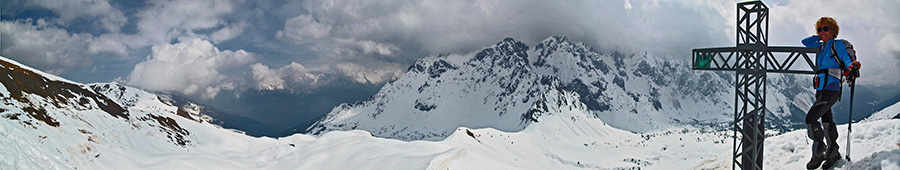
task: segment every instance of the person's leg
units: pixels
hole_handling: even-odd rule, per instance
[[[828,156],[840,155],[838,152],[839,146],[837,142],[838,134],[837,130],[836,125],[833,120],[833,116],[830,108],[821,118],[822,122],[823,129],[825,133],[825,144],[827,145],[826,154]]]
[[[814,157],[822,156],[825,149],[824,138],[825,134],[821,125],[818,120],[828,111],[829,111],[831,106],[828,101],[826,96],[826,91],[821,90],[816,92],[816,98],[815,102],[806,115],[805,122],[808,127],[808,137],[813,140],[813,144],[812,151]]]
[[[813,140],[812,153],[812,157],[810,161],[807,165],[807,169],[814,169],[819,167],[825,157],[826,144],[824,143],[825,133],[822,126],[819,122],[818,119],[822,118],[825,114],[830,112],[831,108],[837,100],[839,96],[839,92],[833,91],[821,90],[816,92],[816,100],[815,102],[807,114],[805,121],[808,127],[808,137]],[[831,124],[827,125],[828,126],[834,125],[832,120]]]
[[[839,147],[837,143],[838,134],[836,126],[833,120],[833,114],[830,109],[821,117],[822,121],[823,129],[825,132],[825,138],[827,146],[825,154],[825,161],[821,166],[824,168],[831,168],[836,162],[836,161],[841,159],[841,156],[839,152]],[[828,94],[834,97],[825,97],[828,98],[839,98],[840,93]]]

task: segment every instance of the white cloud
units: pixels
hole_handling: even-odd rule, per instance
[[[185,36],[195,35],[194,31],[200,29],[213,29],[226,23],[221,16],[233,12],[233,5],[231,1],[223,0],[165,0],[163,1],[151,1],[149,6],[138,13],[137,16],[139,20],[137,24],[140,36],[147,39],[152,43],[167,43],[174,39]],[[236,28],[226,27],[222,29],[234,29]]]
[[[770,44],[801,46],[800,39],[815,34],[814,24],[820,17],[827,16],[834,18],[838,23],[841,29],[838,38],[849,40],[853,44],[859,58],[863,65],[861,72],[862,76],[859,82],[861,84],[896,84],[900,80],[896,79],[900,72],[900,51],[900,23],[885,20],[894,16],[900,16],[900,11],[893,8],[900,5],[900,1],[883,0],[861,1],[849,1],[829,0],[823,1],[801,0],[795,0],[789,3],[781,5],[767,4],[770,8]]]
[[[119,56],[126,56],[128,53],[128,45],[121,42],[126,42],[129,37],[121,34],[104,34],[94,39],[94,40],[89,43],[88,50],[92,53],[110,53]]]
[[[267,90],[284,89],[284,81],[281,74],[277,71],[269,69],[268,67],[259,63],[251,65],[253,79],[256,81],[256,88],[262,90]]]
[[[388,67],[386,68],[368,68],[364,66],[357,64],[347,62],[349,63],[340,63],[335,65],[335,67],[339,72],[357,82],[367,84],[375,84],[394,79],[399,78],[404,73],[400,69]]]
[[[136,65],[128,77],[127,84],[153,91],[174,92],[209,99],[215,97],[221,89],[234,89],[233,81],[219,72],[225,69],[246,65],[254,60],[254,55],[243,50],[233,51],[228,50],[220,51],[211,42],[197,38],[186,38],[175,44],[153,45],[151,54],[147,56],[147,60]]]
[[[327,85],[329,82],[334,81],[333,76],[334,72],[330,70],[330,66],[322,66],[314,68],[308,68],[300,64],[295,62],[291,62],[290,64],[284,67],[280,68],[280,72],[282,76],[288,79],[293,84],[295,84],[295,90],[307,90],[317,88],[323,85]]]
[[[93,42],[90,47],[90,51],[103,51],[119,55],[126,55],[130,51],[158,44],[167,44],[179,38],[190,37],[203,37],[217,43],[232,39],[243,33],[249,24],[243,21],[230,23],[226,22],[223,16],[234,11],[234,3],[229,0],[162,0],[147,2],[147,6],[139,10],[135,16],[137,20],[136,24],[138,32],[134,34],[123,34],[118,32],[103,34],[98,37],[98,42]],[[209,35],[201,34],[194,32],[201,30],[214,30]],[[101,0],[81,0],[87,2],[105,3],[108,7],[108,2]],[[79,11],[78,8],[60,7],[64,11]],[[60,20],[65,20],[68,15],[64,15]],[[88,17],[93,15],[82,14],[82,16]],[[120,27],[127,21],[122,21]],[[116,16],[121,15],[120,11]]]
[[[260,63],[256,63],[251,66],[253,79],[255,82],[255,88],[261,90],[279,90],[283,89],[304,92],[312,90],[328,84],[340,78],[354,81],[363,84],[375,84],[398,78],[404,73],[394,67],[401,67],[401,65],[388,63],[382,63],[387,66],[373,68],[369,68],[365,66],[349,62],[339,63],[310,68],[295,62],[293,62],[280,68],[272,69]],[[346,76],[342,78],[333,75]]]
[[[290,19],[286,21],[285,26],[285,30],[277,32],[276,37],[291,40],[300,43],[304,43],[313,42],[322,38],[328,35],[331,30],[331,25],[319,23],[319,22],[314,20],[312,16],[308,15],[301,15]]]
[[[107,31],[112,32],[119,32],[120,28],[127,23],[127,19],[120,10],[113,8],[110,4],[108,0],[66,0],[62,1],[54,0],[34,0],[29,2],[30,4],[46,8],[51,10],[60,15],[59,19],[61,22],[68,23],[78,18],[89,20],[96,18],[100,21],[99,25]]]
[[[2,44],[2,55],[22,62],[43,70],[52,74],[60,74],[75,68],[85,66],[90,66],[94,52],[86,50],[88,46],[93,40],[92,36],[84,33],[80,34],[70,34],[65,30],[50,26],[46,21],[42,19],[35,22],[29,19],[28,20],[10,21],[0,21],[0,44]]]
[[[130,53],[154,44],[168,44],[177,38],[188,37],[202,37],[210,39],[217,43],[235,38],[242,33],[247,26],[245,22],[226,23],[222,16],[233,11],[233,3],[228,0],[172,0],[150,1],[143,9],[138,9],[136,26],[139,31],[135,34],[124,34],[119,32],[120,28],[128,22],[122,11],[113,7],[108,0],[79,0],[63,1],[38,0],[26,2],[26,5],[42,7],[50,10],[60,16],[55,18],[30,19],[15,21],[3,21],[3,55],[25,61],[30,64],[55,74],[63,73],[79,67],[91,66],[92,60],[99,54],[109,54],[117,56],[126,56]],[[109,32],[96,36],[84,33],[72,33],[67,28],[74,21],[97,21],[100,27]],[[213,29],[211,35],[202,35],[193,31]]]
[[[242,34],[249,25],[243,21],[229,23],[222,17],[234,11],[234,3],[229,0],[162,0],[148,2],[147,6],[143,8],[136,14],[137,20],[136,25],[139,33],[134,34],[105,34],[100,37],[112,43],[124,44],[128,51],[143,48],[147,46],[161,44],[169,44],[171,41],[182,38],[203,38],[218,43],[230,40]],[[196,33],[196,31],[209,31],[212,30],[209,34]],[[115,50],[120,50],[120,47],[114,47]]]
[[[296,62],[293,62],[285,66],[277,69],[271,69],[267,66],[257,63],[251,66],[253,78],[256,83],[256,89],[263,90],[269,90],[284,89],[304,92],[312,90],[327,84],[335,80],[336,77],[332,76],[337,72],[332,67],[327,65],[314,68],[308,68]]]
[[[96,59],[104,59],[110,55],[117,56],[127,56],[130,49],[142,40],[134,36],[117,33],[103,34],[98,37],[85,33],[71,33],[46,19],[33,20],[29,18],[13,21],[0,21],[0,39],[2,47],[0,53],[5,56],[25,63],[34,67],[53,74],[64,74],[79,67],[90,67]]]
[[[210,35],[210,38],[213,42],[218,43],[232,39],[243,33],[247,26],[247,22],[236,22],[238,23],[233,23],[217,31]]]
[[[376,54],[380,55],[389,56],[394,55],[395,52],[399,50],[399,48],[395,45],[387,43],[380,43],[368,40],[364,40],[366,41],[356,41],[352,42],[357,44],[356,45],[362,49],[364,55],[365,54]]]

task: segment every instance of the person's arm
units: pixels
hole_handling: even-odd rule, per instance
[[[843,41],[839,40],[835,40],[834,42],[834,46],[837,53],[840,58],[841,61],[843,61],[844,67],[845,68],[851,68],[850,66],[853,62],[850,57],[846,49],[846,46]]]
[[[812,35],[812,36],[805,38],[800,42],[804,43],[802,44],[808,48],[818,48],[822,46],[822,42],[820,42],[820,39],[818,35]]]

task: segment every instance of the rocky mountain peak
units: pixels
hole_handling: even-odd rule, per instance
[[[359,104],[337,107],[307,130],[313,134],[321,134],[329,131],[359,129],[370,131],[375,136],[407,140],[440,140],[459,126],[474,128],[489,127],[506,131],[517,131],[532,123],[539,122],[541,115],[561,109],[556,107],[582,106],[596,118],[600,118],[614,127],[637,132],[644,132],[680,126],[695,126],[723,128],[733,119],[733,93],[728,87],[734,84],[731,76],[721,73],[691,71],[687,63],[646,53],[640,54],[624,54],[616,51],[600,53],[582,43],[572,43],[564,36],[553,36],[530,48],[523,43],[509,38],[482,50],[472,59],[460,65],[450,63],[440,56],[421,59],[409,68],[409,72],[394,82],[388,84],[370,100]],[[782,101],[795,93],[806,93],[810,91],[800,91],[789,94],[771,93],[769,108],[779,112],[767,117],[772,124],[789,124],[791,103]],[[578,101],[549,99],[562,93],[571,93],[570,97],[576,97]],[[777,89],[794,87],[786,86]]]
[[[423,60],[418,60],[415,64],[411,65],[407,70],[408,72],[423,73],[428,74],[431,78],[435,78],[440,77],[440,75],[448,70],[457,69],[458,67],[442,59],[436,59],[432,60],[422,59]]]
[[[568,39],[567,36],[552,36],[548,38],[547,38],[539,43],[539,44],[534,47],[537,48],[542,48],[548,46],[554,46],[565,43],[568,43]]]
[[[529,47],[523,43],[512,38],[505,38],[504,40],[492,46],[487,48],[476,54],[475,58],[466,63],[473,64],[478,64],[482,63],[500,66],[505,68],[524,67],[528,65],[528,53]]]

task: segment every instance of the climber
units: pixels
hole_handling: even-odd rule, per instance
[[[835,20],[829,17],[822,17],[815,24],[817,34],[803,39],[802,42],[807,48],[818,48],[820,49],[816,59],[818,70],[813,82],[816,90],[815,97],[815,102],[808,111],[805,121],[808,127],[808,137],[813,140],[812,153],[812,157],[807,166],[808,169],[817,169],[820,165],[824,168],[831,168],[835,162],[841,159],[837,143],[838,133],[832,115],[832,111],[831,107],[838,101],[841,95],[841,84],[845,79],[853,82],[858,75],[847,74],[852,70],[858,70],[860,67],[860,62],[856,61],[855,54],[851,44],[845,40],[835,39],[839,32],[839,28]]]

